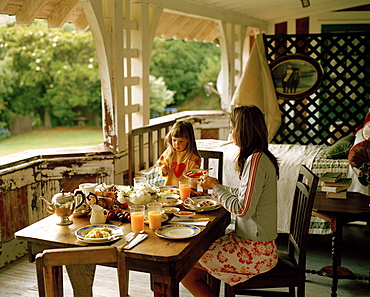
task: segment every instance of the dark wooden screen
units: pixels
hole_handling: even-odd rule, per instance
[[[318,90],[306,98],[299,100],[279,100],[279,104],[282,115],[282,125],[272,141],[275,143],[304,144],[329,144],[354,131],[363,121],[370,107],[370,32],[362,33],[340,33],[289,35],[265,35],[264,40],[267,58],[269,64],[282,55],[291,54],[304,54],[314,59],[322,66],[324,73],[324,79]]]

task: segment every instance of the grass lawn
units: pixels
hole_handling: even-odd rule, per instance
[[[4,140],[0,141],[0,157],[11,154],[20,152],[31,149],[51,148],[68,147],[84,146],[97,145],[103,142],[103,133],[101,128],[89,127],[59,127],[51,129],[36,130],[32,132],[20,135],[13,136]]]

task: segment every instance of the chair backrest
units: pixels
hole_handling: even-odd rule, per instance
[[[215,151],[202,150],[198,150],[198,151],[200,155],[203,160],[203,168],[208,170],[209,166],[216,167],[217,164],[217,179],[218,179],[220,183],[222,183],[223,171],[223,152]],[[218,160],[216,162],[212,162],[212,159]]]
[[[301,165],[300,168],[295,191],[291,215],[290,231],[288,241],[288,252],[292,258],[295,256],[299,265],[298,266],[301,271],[300,275],[304,276],[306,258],[308,235],[309,228],[312,210],[319,179],[315,174],[304,165]]]
[[[164,139],[171,127],[175,124],[176,120],[173,120],[166,122],[134,129],[129,133],[128,140],[129,167],[128,178],[128,182],[131,186],[133,183],[133,178],[137,172],[152,167],[165,149],[164,144]]]
[[[124,252],[118,251],[116,247],[104,246],[100,247],[84,247],[52,249],[45,250],[41,253],[37,254],[36,259],[36,266],[39,296],[44,297],[59,297],[63,296],[63,280],[62,265],[91,264],[112,264],[117,267],[120,297],[126,296],[128,290],[127,279],[127,274],[125,262]]]

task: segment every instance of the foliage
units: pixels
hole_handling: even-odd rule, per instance
[[[173,100],[174,94],[177,92],[168,90],[166,85],[162,77],[158,78],[154,77],[155,76],[150,75],[149,79],[150,87],[150,107],[151,115],[152,115],[156,112],[161,113],[166,106],[170,104],[174,103],[174,98]]]
[[[80,115],[81,107],[91,111],[101,109],[100,82],[98,66],[92,38],[90,32],[78,32],[62,29],[49,30],[37,22],[32,26],[13,26],[0,28],[0,61],[2,68],[0,72],[0,87],[7,86],[0,89],[0,120],[9,122],[9,116],[11,112],[21,115],[31,114],[42,121],[45,115],[51,115],[53,126],[66,125],[73,125],[73,118]]]
[[[5,139],[11,136],[11,134],[9,130],[5,128],[0,126],[0,141]]]
[[[75,32],[72,25],[67,25],[61,29],[48,29],[46,21],[34,21],[30,26],[13,25],[6,27],[0,27],[0,126],[9,128],[13,115],[32,115],[34,123],[44,127],[61,126],[72,126],[76,117],[94,113],[101,115],[101,90],[98,65],[91,32]],[[165,40],[156,38],[153,46],[151,63],[150,94],[150,104],[151,114],[156,112],[161,113],[166,106],[170,105],[181,106],[185,101],[189,102],[196,97],[204,97],[203,87],[205,83],[211,81],[215,83],[220,67],[220,50],[215,44],[196,42],[186,42],[179,40]]]
[[[220,69],[220,50],[215,44],[198,42],[187,42],[180,40],[166,40],[155,38],[152,51],[150,73],[156,77],[162,77],[170,90],[176,90],[175,99],[175,105],[180,105],[186,100],[202,92],[204,83],[211,81],[214,82]]]

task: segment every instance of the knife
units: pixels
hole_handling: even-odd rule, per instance
[[[131,242],[138,234],[134,232],[130,232],[121,239],[111,245],[112,246],[117,247],[118,250],[120,250],[125,246]]]
[[[137,235],[129,244],[124,246],[123,249],[130,249],[132,248],[144,240],[148,237],[148,234],[146,233],[141,233]]]

